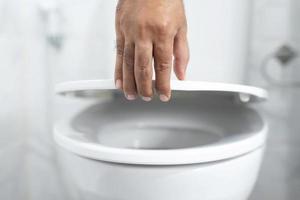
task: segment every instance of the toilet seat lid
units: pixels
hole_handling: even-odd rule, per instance
[[[241,101],[248,102],[254,102],[266,100],[268,97],[268,93],[263,89],[256,87],[244,85],[225,83],[212,82],[192,81],[185,81],[171,80],[171,91],[185,91],[190,93],[197,92],[213,92],[230,93],[238,96]],[[98,98],[116,92],[114,81],[111,78],[106,80],[85,80],[64,82],[56,85],[55,90],[57,94],[68,96],[73,96],[87,98],[87,97]]]

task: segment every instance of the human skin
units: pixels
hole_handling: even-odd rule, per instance
[[[139,96],[145,101],[151,101],[154,93],[153,91],[152,80],[155,72],[155,89],[161,101],[165,102],[169,101],[171,97],[170,82],[171,72],[173,67],[176,75],[179,80],[184,80],[189,57],[189,52],[187,36],[187,24],[184,7],[183,0],[119,0],[116,11],[116,18],[115,22],[117,47],[115,71],[115,80],[116,88],[123,90],[125,97],[129,100],[134,100]]]

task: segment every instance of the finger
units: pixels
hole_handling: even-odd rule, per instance
[[[189,60],[189,50],[187,38],[185,30],[180,30],[175,37],[174,42],[174,71],[176,75],[179,80],[184,80],[185,78],[186,71]]]
[[[134,56],[135,50],[134,43],[127,43],[127,45],[125,41],[125,45],[123,59],[123,90],[125,94],[125,97],[129,100],[134,100],[136,97],[136,87],[134,75]]]
[[[138,93],[139,93],[144,101],[150,101],[152,98],[153,93],[152,90],[152,58],[153,44],[149,42],[148,44],[144,44],[140,43],[135,45],[135,65],[134,69],[135,71],[135,79]]]
[[[171,96],[170,85],[170,77],[172,65],[173,47],[173,40],[167,41],[163,42],[159,42],[155,44],[154,45],[154,50],[155,74],[156,78],[155,85],[156,89],[159,94],[160,98],[161,101],[165,102],[169,101],[169,100]]]
[[[124,45],[124,37],[120,35],[119,36],[117,35],[116,53],[115,73],[115,82],[116,88],[122,90],[123,77],[123,73],[122,69],[123,65]]]
[[[116,8],[115,19],[115,23],[116,41],[116,52],[115,71],[115,84],[116,88],[122,90],[123,74],[122,70],[123,64],[124,47],[124,43],[125,41],[124,36],[120,28],[120,17],[121,9],[123,6],[124,1],[120,0],[117,5]]]

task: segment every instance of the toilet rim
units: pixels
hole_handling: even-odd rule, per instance
[[[58,144],[69,151],[81,156],[92,159],[107,162],[143,165],[177,165],[196,164],[213,162],[230,159],[244,155],[263,147],[265,143],[268,130],[268,125],[263,120],[262,128],[244,137],[236,139],[232,141],[224,141],[221,143],[215,143],[208,145],[190,148],[154,150],[146,149],[133,149],[107,146],[82,140],[76,139],[76,135],[83,134],[71,127],[71,118],[65,121],[55,124],[54,131],[54,139]],[[243,103],[243,97],[247,97],[245,102],[253,102],[262,101],[268,98],[268,93],[264,90],[260,88],[249,86],[225,83],[188,81],[180,81],[172,80],[171,85],[172,91],[218,92],[231,93],[238,96]],[[61,83],[55,86],[55,93],[65,95],[71,94],[72,95],[77,92],[88,91],[86,92],[95,91],[100,92],[115,91],[115,85],[113,80],[81,80]]]
[[[158,150],[140,149],[132,149],[115,147],[105,146],[105,145],[82,141],[69,137],[75,134],[82,134],[82,133],[71,128],[69,121],[63,121],[56,124],[54,128],[54,139],[58,145],[73,153],[87,158],[105,162],[139,165],[180,165],[197,164],[214,162],[231,159],[245,155],[263,147],[265,144],[268,130],[268,126],[265,122],[261,130],[246,137],[233,141],[210,145],[190,148]]]

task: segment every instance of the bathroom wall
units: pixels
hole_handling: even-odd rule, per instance
[[[47,63],[47,51],[44,33],[44,25],[39,7],[38,1],[34,0],[0,0],[0,96],[0,186],[0,199],[42,199],[46,196],[52,199],[59,199],[58,186],[53,165],[55,161],[51,147],[52,143],[51,130],[51,105],[48,103],[51,96],[50,85],[49,67]]]
[[[109,39],[113,32],[113,16],[115,0],[112,4],[107,0],[0,0],[0,111],[0,199],[26,199],[30,200],[49,199],[68,199],[61,184],[51,136],[52,106],[52,91],[54,83],[65,80],[100,78],[106,78],[111,76],[113,69],[107,66],[113,66],[114,56],[114,41]],[[299,147],[300,137],[298,121],[300,117],[299,106],[300,99],[299,90],[293,89],[279,88],[266,82],[261,75],[260,69],[262,61],[279,46],[284,43],[292,44],[296,49],[300,49],[298,13],[300,9],[298,0],[253,0],[251,44],[249,54],[249,65],[245,75],[245,80],[250,84],[262,86],[268,88],[271,93],[271,99],[263,108],[271,126],[271,130],[266,157],[257,186],[251,200],[271,199],[276,200],[296,200],[299,195],[300,182]],[[281,76],[281,69],[275,61],[271,61],[270,65],[274,67],[274,73],[284,80],[289,78],[300,79],[300,73],[297,67],[300,63],[296,60],[289,69],[288,76]],[[100,20],[104,15],[106,20]]]
[[[289,86],[283,87],[267,81],[262,74],[262,68],[266,67],[270,76],[282,83],[288,83],[300,80],[300,72],[299,67],[300,63],[300,59],[296,59],[284,67],[278,63],[275,59],[270,59],[264,64],[265,60],[272,54],[282,45],[287,44],[299,52],[300,48],[299,43],[299,9],[299,0],[256,0],[253,15],[251,45],[249,56],[249,69],[245,76],[248,83],[250,84],[264,87],[268,89],[270,93],[270,98],[268,102],[261,107],[270,125],[270,131],[266,155],[257,185],[251,200],[269,199],[276,200],[295,200],[299,199],[300,194],[299,190],[300,186],[300,157],[299,144],[300,138],[299,113],[299,97],[300,89],[298,83],[298,88]]]
[[[62,81],[91,78],[107,78],[114,70],[106,66],[113,66],[115,43],[111,38],[114,33],[114,13],[115,1],[97,0],[74,1],[66,0],[62,1],[48,0],[0,0],[0,89],[1,93],[0,98],[0,191],[0,199],[28,199],[33,200],[46,199],[69,199],[60,179],[59,166],[57,165],[52,137],[52,105],[53,83]]]

